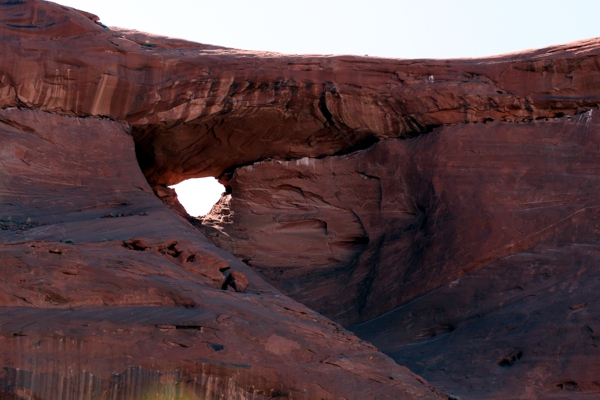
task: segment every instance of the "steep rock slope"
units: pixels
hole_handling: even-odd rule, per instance
[[[233,195],[226,195],[213,211],[226,210],[226,218],[206,217],[204,222],[216,225],[213,240],[254,266],[285,292],[305,304],[348,325],[350,329],[442,389],[466,398],[550,398],[554,396],[598,396],[597,373],[600,367],[597,337],[598,244],[600,240],[599,183],[600,119],[589,113],[527,124],[491,123],[443,127],[425,136],[406,141],[391,139],[366,150],[340,157],[263,162],[238,169],[231,180]]]
[[[0,376],[0,396],[7,398],[63,399],[68,398],[121,399],[140,398],[209,398],[258,399],[280,397],[293,399],[356,398],[357,393],[371,398],[440,398],[424,381],[329,320],[280,294],[240,261],[212,245],[154,195],[136,163],[133,141],[125,124],[104,119],[59,116],[40,111],[9,109],[0,111],[0,139],[2,154],[0,161],[0,245],[2,277],[0,284],[0,359],[4,370]],[[229,285],[225,275],[233,276],[234,285]]]
[[[93,396],[141,396],[156,390],[166,396],[292,397],[400,398],[437,396],[415,376],[322,317],[288,299],[228,253],[216,248],[161,203],[141,176],[172,208],[183,212],[166,186],[190,177],[217,175],[229,190],[209,216],[195,223],[219,246],[240,257],[286,293],[345,324],[439,386],[465,398],[519,398],[597,396],[594,293],[597,124],[595,113],[600,99],[599,40],[479,60],[396,60],[346,56],[293,56],[226,49],[98,25],[96,16],[43,1],[0,1],[0,105],[4,114],[2,237],[7,260],[2,300],[7,307],[3,317],[4,389],[13,395],[50,397],[66,391]],[[79,129],[97,138],[88,154]],[[133,161],[129,126],[143,176]],[[99,360],[88,365],[90,353]]]
[[[493,123],[462,125],[440,128],[425,136],[409,140],[390,139],[365,150],[342,156],[290,161],[265,161],[238,169],[229,182],[233,195],[225,194],[217,207],[203,220],[206,226],[214,225],[213,240],[249,263],[306,304],[348,324],[371,318],[494,261],[522,251],[552,235],[555,230],[585,224],[573,234],[573,241],[593,234],[591,219],[598,197],[598,119],[590,112],[573,117],[557,118],[526,124]]]

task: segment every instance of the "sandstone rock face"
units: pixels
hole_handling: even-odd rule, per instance
[[[230,223],[220,225],[228,236],[213,236],[213,240],[253,265],[290,296],[351,327],[354,331],[443,390],[468,398],[533,398],[560,395],[566,390],[593,397],[597,395],[598,352],[595,343],[598,279],[597,274],[599,231],[599,185],[600,118],[591,113],[528,124],[493,123],[446,127],[410,141],[388,140],[367,150],[344,156],[286,162],[263,162],[237,170],[230,182],[233,194],[228,200]]]
[[[133,141],[125,124],[101,118],[77,118],[29,110],[7,109],[0,111],[0,250],[2,277],[0,284],[0,359],[4,370],[0,375],[0,397],[14,399],[64,399],[68,398],[119,399],[150,398],[186,399],[353,398],[359,393],[371,398],[441,398],[423,380],[329,320],[282,295],[241,262],[211,244],[155,196],[136,163]],[[233,291],[226,290],[228,275]]]
[[[395,60],[348,56],[298,56],[240,51],[101,26],[95,15],[37,0],[0,1],[0,250],[2,257],[0,332],[0,396],[12,399],[115,398],[348,398],[444,398],[422,379],[304,304],[348,327],[444,391],[465,398],[598,398],[596,271],[598,177],[600,78],[599,39],[479,60]],[[218,176],[228,192],[201,221],[188,217],[167,185],[200,176]]]
[[[106,30],[94,22],[95,18],[54,4],[36,0],[2,1],[3,40],[1,45],[0,107],[21,106],[80,116],[105,116],[132,123],[137,152],[144,174],[154,184],[172,185],[190,177],[217,176],[239,166],[270,158],[284,159],[344,154],[391,137],[413,137],[441,125],[493,120],[524,121],[577,113],[599,103],[600,73],[597,63],[598,40],[485,60],[401,60],[348,56],[315,57],[248,52],[164,38],[118,29]]]
[[[262,162],[238,169],[229,182],[233,194],[225,196],[229,219],[219,225],[227,235],[213,236],[214,241],[254,266],[303,303],[347,324],[364,321],[493,262],[523,251],[574,225],[586,223],[573,234],[573,240],[589,240],[594,231],[588,231],[598,198],[597,153],[599,139],[598,118],[591,112],[574,117],[556,118],[528,124],[493,123],[446,127],[410,141],[391,139],[366,150],[339,157]]]

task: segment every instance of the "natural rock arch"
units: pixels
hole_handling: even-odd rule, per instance
[[[191,177],[216,176],[229,187],[231,199],[202,221],[194,221],[215,243],[237,255],[288,294],[348,326],[443,389],[468,397],[538,394],[576,388],[586,395],[598,390],[588,372],[598,368],[594,342],[596,305],[590,296],[596,291],[597,194],[599,71],[598,39],[482,60],[392,60],[349,56],[321,57],[238,51],[99,26],[95,16],[44,1],[0,2],[2,22],[0,98],[3,144],[1,230],[8,278],[0,298],[9,309],[3,318],[4,390],[29,383],[37,390],[53,390],[65,379],[98,390],[124,391],[114,373],[133,377],[133,388],[186,381],[186,390],[208,390],[207,380],[215,380],[215,389],[236,399],[285,393],[307,398],[341,395],[436,397],[437,393],[404,368],[327,319],[282,295],[249,267],[207,241],[196,230],[157,200],[155,193],[175,209],[178,202],[164,187]],[[251,292],[243,294],[221,290],[227,268],[247,275]],[[100,350],[95,335],[109,341],[109,355],[91,367],[81,358]],[[49,362],[40,367],[16,358],[13,348],[30,355],[34,346]],[[54,359],[89,372],[77,378],[58,370],[47,373]],[[159,348],[163,364],[128,333],[137,332]],[[82,320],[90,330],[61,333],[53,327]],[[53,351],[67,337],[75,342],[63,354]],[[227,343],[218,341],[211,332],[226,331]],[[114,356],[133,349],[140,353],[134,357]],[[48,328],[36,322],[48,314]],[[52,389],[33,385],[46,379]],[[522,371],[545,371],[533,378]],[[465,385],[464,374],[476,383]],[[142,174],[133,158],[133,145]]]

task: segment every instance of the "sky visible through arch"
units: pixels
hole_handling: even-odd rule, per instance
[[[600,36],[600,0],[395,0],[313,0],[293,1],[271,0],[161,0],[58,0],[57,3],[81,9],[96,14],[105,25],[122,27],[209,44],[249,50],[260,50],[294,54],[350,54],[397,58],[448,58],[481,57],[522,50],[537,48]],[[204,215],[219,198],[222,188],[213,178],[208,178],[195,185],[189,183],[176,187],[181,202],[191,215]]]

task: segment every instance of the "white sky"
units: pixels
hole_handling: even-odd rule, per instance
[[[275,0],[57,0],[58,3],[91,12],[99,16],[103,24],[187,39],[204,43],[250,50],[264,50],[295,54],[351,54],[399,58],[441,58],[478,57],[541,47],[600,36],[600,1],[596,0],[319,0],[288,1]],[[213,194],[215,189],[186,189],[185,183],[178,185],[176,189],[181,202],[191,215],[204,215],[218,199],[223,187],[211,178],[196,181],[208,181],[218,188],[218,194]]]

